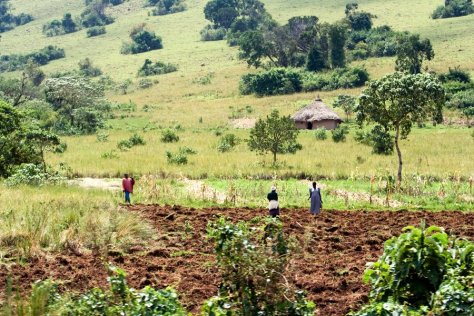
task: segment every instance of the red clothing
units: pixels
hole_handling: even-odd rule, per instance
[[[122,183],[123,191],[131,193],[133,193],[133,185],[132,178],[123,178]]]

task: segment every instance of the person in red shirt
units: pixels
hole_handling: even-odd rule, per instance
[[[125,197],[125,202],[129,204],[131,204],[130,194],[134,193],[133,192],[133,187],[135,183],[135,180],[127,174],[124,174],[124,178],[122,180],[122,186]]]

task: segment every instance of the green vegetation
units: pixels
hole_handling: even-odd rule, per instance
[[[184,11],[186,8],[185,1],[183,0],[147,0],[147,4],[145,5],[153,7],[151,11],[151,14],[157,16],[162,15],[171,14]]]
[[[171,64],[158,61],[157,60],[154,64],[150,59],[146,59],[143,65],[140,69],[138,73],[139,76],[146,76],[159,75],[169,73],[176,71],[177,71],[177,66]]]
[[[251,151],[255,151],[259,154],[271,153],[273,157],[273,163],[275,166],[276,162],[277,154],[284,154],[288,153],[295,154],[297,151],[302,149],[302,145],[297,142],[298,131],[292,119],[288,116],[280,116],[278,111],[274,110],[265,120],[260,119],[256,122],[255,127],[251,129],[248,142],[248,146]]]
[[[304,293],[295,289],[289,284],[284,275],[290,259],[290,254],[286,238],[283,232],[283,225],[278,219],[270,218],[265,220],[253,219],[253,228],[247,222],[241,222],[234,224],[222,217],[216,221],[208,224],[208,236],[214,243],[214,248],[217,255],[217,262],[222,278],[220,286],[219,296],[213,298],[203,306],[203,315],[249,315],[267,314],[305,316],[313,315],[315,311],[315,304],[311,301],[306,301]]]
[[[398,168],[397,179],[399,186],[402,179],[402,157],[399,142],[400,138],[405,140],[411,131],[413,124],[425,121],[430,118],[435,124],[442,122],[442,110],[445,100],[445,92],[440,82],[432,76],[427,74],[407,75],[397,73],[388,75],[379,80],[370,82],[368,87],[362,93],[357,110],[357,119],[360,125],[365,122],[374,123],[379,127],[379,132],[387,134],[391,131],[395,131],[394,142],[398,157],[399,164]]]
[[[162,49],[163,47],[162,43],[162,39],[153,32],[145,30],[145,25],[143,24],[134,28],[130,33],[131,43],[123,43],[121,51],[122,54],[136,54],[146,52],[153,50]]]
[[[95,26],[88,29],[87,30],[87,37],[93,37],[101,35],[106,33],[106,29],[105,26]]]
[[[434,226],[427,228],[422,224],[421,228],[406,227],[403,234],[398,237],[394,237],[385,243],[383,255],[365,273],[364,280],[371,285],[370,302],[359,311],[350,315],[362,316],[399,314],[417,316],[428,315],[471,315],[474,307],[474,291],[471,285],[474,278],[474,245],[471,241],[455,239],[444,232],[441,228]]]
[[[458,17],[468,15],[474,13],[474,8],[472,0],[445,0],[445,5],[437,7],[434,11],[431,16],[434,19],[447,18]]]
[[[39,50],[39,51],[23,55],[4,55],[0,56],[0,73],[5,72],[10,72],[18,70],[22,70],[27,65],[30,60],[34,63],[38,65],[45,65],[54,60],[60,59],[65,57],[65,53],[64,49],[54,46],[50,45]]]
[[[75,22],[74,22],[70,13],[66,13],[61,21],[57,20],[53,20],[49,22],[43,26],[43,33],[48,37],[61,35],[76,32],[78,29],[78,27]]]
[[[22,13],[18,15],[13,15],[11,12],[10,0],[0,0],[0,33],[2,33],[13,29],[18,26],[26,24],[32,21],[33,17],[29,14]]]

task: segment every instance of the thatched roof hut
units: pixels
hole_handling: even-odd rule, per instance
[[[322,102],[322,101],[318,96],[312,103],[306,106],[294,114],[292,117],[298,129],[310,129],[325,128],[329,130],[335,129],[343,120],[339,116],[339,115]]]

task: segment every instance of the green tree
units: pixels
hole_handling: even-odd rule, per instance
[[[43,170],[45,173],[47,172],[46,167],[47,167],[44,155],[46,150],[52,149],[60,144],[60,140],[57,134],[41,129],[37,127],[32,127],[26,131],[25,136],[26,139],[29,143],[35,150],[38,154],[41,159]]]
[[[256,123],[255,127],[251,129],[248,144],[250,150],[263,154],[270,152],[273,156],[273,164],[276,163],[277,154],[294,153],[303,148],[297,141],[297,137],[299,132],[290,116],[280,116],[278,110],[274,110],[270,115],[266,117],[266,120],[260,119]]]
[[[429,39],[425,39],[421,40],[419,34],[408,34],[404,33],[397,37],[397,45],[396,54],[397,56],[395,70],[412,74],[416,74],[421,72],[422,68],[422,64],[424,60],[431,60],[434,56],[434,51],[432,47],[431,43]]]
[[[15,168],[23,163],[37,163],[39,160],[31,146],[27,142],[24,136],[24,129],[22,123],[24,118],[20,111],[4,101],[0,100],[0,177],[7,177],[12,174]]]
[[[227,29],[231,26],[234,21],[238,16],[237,5],[237,0],[210,0],[206,5],[204,9],[205,18],[210,21],[214,23],[216,26],[223,27]]]
[[[64,16],[62,22],[61,20],[62,27],[65,33],[72,33],[77,31],[77,26],[75,22],[74,22],[70,13],[66,13]]]
[[[365,122],[372,123],[381,126],[382,130],[394,132],[394,141],[398,157],[399,166],[397,175],[398,185],[400,185],[402,178],[402,155],[399,144],[399,140],[407,138],[413,125],[431,118],[436,122],[442,121],[442,110],[445,100],[445,91],[439,80],[428,74],[405,74],[397,72],[386,76],[378,80],[371,81],[368,86],[362,93],[359,100],[359,104],[356,110],[357,114],[357,121],[361,125]]]
[[[331,67],[334,68],[341,68],[345,67],[346,61],[345,53],[345,49],[347,37],[347,27],[341,23],[337,23],[329,26],[328,34],[329,38],[330,59]]]
[[[337,99],[334,102],[332,106],[337,107],[342,109],[346,115],[346,120],[349,120],[350,115],[354,112],[356,105],[356,98],[352,96],[348,95],[338,95]]]

